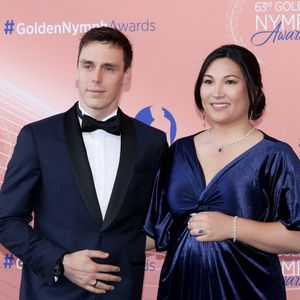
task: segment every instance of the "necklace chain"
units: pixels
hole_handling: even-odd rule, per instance
[[[210,142],[217,146],[218,146],[218,152],[221,153],[223,152],[224,147],[234,144],[238,143],[248,138],[248,137],[256,128],[254,125],[246,134],[227,143],[222,144],[217,142],[212,133],[210,128],[208,131],[208,133]]]

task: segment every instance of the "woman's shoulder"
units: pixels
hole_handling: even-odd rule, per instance
[[[190,146],[194,144],[194,140],[195,136],[196,136],[201,132],[199,132],[186,136],[179,138],[175,141],[173,143],[170,147],[176,148],[179,147]]]
[[[267,146],[271,149],[269,150],[277,151],[281,152],[281,151],[285,152],[286,151],[293,151],[292,147],[286,142],[278,139],[265,133],[266,132],[262,132],[264,136],[264,139],[266,143],[266,147]]]
[[[278,139],[267,134],[263,132],[264,137],[262,145],[262,149],[267,156],[269,157],[273,157],[274,155],[284,157],[291,157],[297,159],[295,160],[299,160],[298,156],[297,155],[291,146],[286,142]]]

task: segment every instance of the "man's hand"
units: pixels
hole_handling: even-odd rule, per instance
[[[93,293],[100,294],[106,293],[106,291],[110,291],[114,289],[114,286],[110,284],[107,284],[107,282],[120,282],[121,278],[118,276],[107,274],[108,273],[120,272],[120,268],[116,266],[96,263],[91,258],[96,258],[105,259],[110,255],[102,251],[92,250],[84,250],[68,254],[66,254],[63,259],[64,271],[64,276],[72,282],[77,285]]]

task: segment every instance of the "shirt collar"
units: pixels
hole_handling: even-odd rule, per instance
[[[100,121],[105,121],[112,117],[113,117],[117,115],[118,107],[117,109],[107,116]],[[93,117],[83,109],[80,103],[80,102],[79,100],[78,104],[80,111],[81,109],[82,115],[87,115],[91,117]]]

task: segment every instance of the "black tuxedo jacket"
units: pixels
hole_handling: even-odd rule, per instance
[[[145,236],[141,229],[151,193],[153,181],[161,159],[167,147],[166,139],[164,133],[148,126],[121,113],[122,130],[121,137],[121,156],[116,178],[107,212],[104,219],[101,214],[75,107],[66,112],[25,126],[20,132],[15,149],[7,170],[0,194],[0,242],[24,262],[20,294],[20,299],[41,300],[75,300],[95,299],[116,300],[140,300],[143,280],[145,256]],[[70,253],[85,249],[106,250],[110,255],[103,263],[120,266],[122,281],[115,285],[115,290],[104,295],[96,295],[79,288],[64,277],[55,284],[53,278],[54,267],[57,260],[66,252]],[[28,226],[34,212],[34,227]]]

